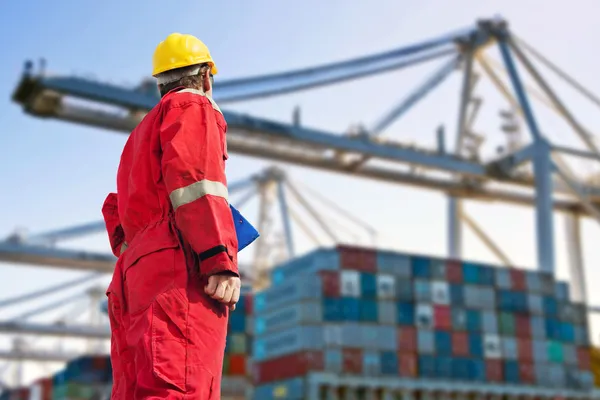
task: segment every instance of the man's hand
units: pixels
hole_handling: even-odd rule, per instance
[[[214,299],[224,304],[228,305],[231,311],[235,310],[237,302],[239,301],[241,284],[241,278],[227,274],[217,274],[209,277],[207,286],[205,288],[205,293]]]

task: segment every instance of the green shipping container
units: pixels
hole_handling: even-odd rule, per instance
[[[229,352],[232,354],[246,354],[247,352],[246,340],[246,335],[237,333],[238,334],[230,334],[228,338],[226,339],[230,341]]]
[[[499,327],[501,335],[511,336],[515,336],[516,331],[515,326],[515,319],[513,314],[504,312],[500,312]]]
[[[223,367],[223,375],[229,375],[230,369],[229,370],[230,361],[229,354],[225,354],[224,356]]]
[[[561,343],[554,341],[549,341],[547,347],[547,353],[549,361],[553,362],[562,363],[564,362],[563,347]]]
[[[53,388],[52,395],[53,400],[69,400],[90,399],[99,393],[99,389],[97,385],[88,385],[73,383],[67,383]]]
[[[53,386],[52,391],[52,399],[55,400],[60,400],[65,399],[68,397],[66,396],[67,390],[67,384],[63,384],[58,386]]]

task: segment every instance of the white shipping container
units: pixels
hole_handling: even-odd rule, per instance
[[[340,285],[341,295],[347,297],[360,297],[361,290],[360,279],[360,275],[358,271],[342,271],[340,275]]]
[[[436,281],[432,283],[432,299],[434,304],[446,305],[450,305],[450,300],[449,287],[448,283]]]
[[[502,358],[502,353],[501,340],[499,336],[491,334],[485,334],[484,337],[484,354],[485,358],[497,359]]]
[[[29,400],[42,400],[42,388],[40,383],[35,383],[30,387]]]
[[[433,329],[434,322],[433,319],[433,307],[429,304],[424,304],[422,303],[417,305],[416,312],[416,324],[419,329]]]
[[[326,347],[337,346],[342,346],[342,327],[338,324],[328,324],[324,326],[324,338]]]
[[[395,283],[395,277],[391,275],[379,274],[377,277],[377,295],[379,299],[394,299],[396,294]]]

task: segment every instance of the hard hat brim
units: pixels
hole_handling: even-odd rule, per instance
[[[205,62],[200,62],[198,63],[183,63],[173,64],[167,67],[154,69],[152,74],[153,78],[162,73],[170,71],[175,69],[187,67],[193,65],[199,64],[203,64]],[[215,64],[212,61],[207,63],[211,66],[211,73],[212,75],[216,75],[218,73],[218,69]]]

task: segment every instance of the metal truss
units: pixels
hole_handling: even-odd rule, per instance
[[[579,224],[580,217],[591,217],[600,221],[600,186],[596,183],[582,180],[564,161],[565,156],[600,161],[600,154],[589,133],[556,94],[531,61],[530,56],[547,66],[594,103],[600,105],[599,99],[520,39],[512,34],[503,20],[482,20],[472,27],[399,49],[346,61],[283,73],[221,82],[216,91],[216,100],[223,104],[308,89],[404,68],[444,57],[448,58],[434,74],[387,112],[369,128],[351,135],[325,131],[301,126],[297,111],[292,125],[224,110],[224,115],[228,123],[228,148],[232,152],[366,178],[440,191],[448,196],[449,222],[449,257],[461,257],[461,223],[466,223],[492,250],[504,265],[512,266],[512,262],[464,210],[461,203],[465,199],[511,203],[534,207],[536,220],[537,267],[555,273],[554,210],[568,214],[573,294],[576,300],[586,302]],[[102,128],[128,134],[158,101],[158,94],[146,86],[130,89],[70,76],[50,76],[33,70],[33,64],[29,62],[12,98],[30,115]],[[460,95],[454,148],[448,150],[444,126],[437,130],[437,149],[423,149],[380,138],[392,124],[443,82],[455,71],[462,72],[463,82]],[[488,77],[506,99],[515,114],[523,120],[531,137],[529,144],[509,143],[508,150],[498,158],[482,162],[478,151],[484,139],[474,129],[474,122],[483,100],[475,94],[476,83],[483,77]],[[3,260],[89,268],[98,271],[111,271],[114,260],[111,256],[53,249],[39,245],[59,239],[71,231],[36,237],[38,245],[14,237],[0,244],[0,256]],[[282,251],[287,257],[295,255],[295,245],[291,233],[290,222],[295,216],[288,210],[286,194],[291,194],[302,205],[304,192],[291,184],[282,184],[279,170],[270,170],[270,179],[255,178],[262,201],[259,228],[268,232],[272,223],[269,211],[277,198],[281,206],[285,236]],[[543,93],[542,101],[564,118],[583,143],[585,150],[552,145],[539,126],[525,81],[521,79],[520,70],[525,70]],[[508,77],[509,87],[499,77],[486,54],[492,44],[497,48]],[[257,245],[254,263],[259,267],[254,273],[261,275],[274,256]],[[101,111],[105,105],[120,107],[120,112]],[[307,209],[316,221],[322,221],[322,215]],[[335,235],[326,225],[322,230],[333,240]]]

